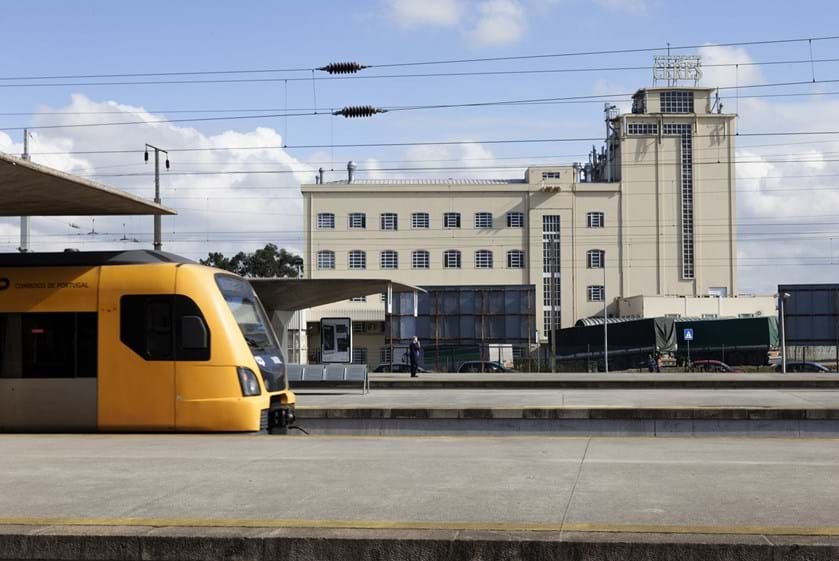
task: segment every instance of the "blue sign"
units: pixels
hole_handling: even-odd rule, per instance
[[[694,337],[694,332],[692,328],[688,328],[684,329],[684,340],[687,341],[692,341]]]

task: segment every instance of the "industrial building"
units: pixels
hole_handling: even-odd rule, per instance
[[[631,112],[621,114],[613,105],[605,108],[606,136],[603,148],[593,150],[587,163],[527,168],[522,179],[356,179],[349,164],[346,180],[303,184],[306,275],[311,279],[383,277],[419,286],[428,291],[412,301],[407,294],[390,306],[395,322],[387,323],[385,298],[378,294],[309,311],[309,358],[317,361],[317,320],[324,316],[351,316],[356,323],[355,360],[373,365],[390,361],[390,343],[403,344],[416,334],[427,349],[440,345],[507,345],[530,350],[547,341],[550,329],[573,326],[577,320],[593,316],[702,315],[728,317],[775,315],[775,300],[771,297],[737,297],[735,227],[735,115],[721,112],[712,88],[668,87],[641,89],[634,95]]]

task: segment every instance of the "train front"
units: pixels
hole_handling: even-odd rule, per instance
[[[237,371],[243,397],[263,396],[265,402],[260,410],[260,429],[273,433],[284,433],[293,422],[296,398],[289,388],[286,372],[286,362],[277,337],[262,305],[249,282],[241,277],[217,272],[215,281],[239,328],[252,357],[252,364],[238,366]]]

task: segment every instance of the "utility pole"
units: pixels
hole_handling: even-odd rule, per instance
[[[30,216],[22,216],[20,219],[20,243],[19,250],[21,253],[30,251]],[[31,160],[29,152],[29,134],[27,129],[24,129],[23,140],[23,153],[21,157],[24,161],[29,161]]]
[[[608,324],[607,309],[608,301],[606,295],[606,270],[605,251],[604,249],[602,262],[603,270],[603,292],[604,310],[603,314],[604,326],[604,361],[605,373],[609,373],[608,354]]]
[[[785,316],[784,312],[785,302],[791,296],[788,292],[779,294],[780,300],[781,336],[782,369],[782,373],[786,373],[787,362],[786,353],[785,326]]]
[[[155,192],[154,203],[161,204],[160,193],[159,160],[159,153],[162,152],[166,154],[165,166],[168,170],[170,166],[167,151],[147,143],[145,145],[146,148],[144,158],[147,163],[149,159],[149,148],[154,149],[155,179]],[[153,244],[154,250],[159,251],[162,249],[161,223],[161,216],[158,214],[154,214],[154,240]]]

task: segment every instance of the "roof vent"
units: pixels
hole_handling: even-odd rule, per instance
[[[357,165],[353,161],[349,161],[347,164],[348,179],[348,183],[352,183],[354,170],[355,171],[357,169]]]

